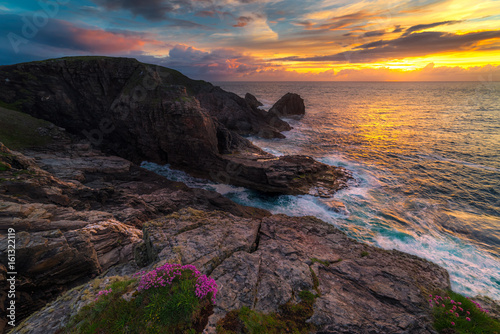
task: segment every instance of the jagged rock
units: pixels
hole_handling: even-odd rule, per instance
[[[209,273],[234,252],[243,251],[249,252],[256,247],[255,243],[260,225],[259,221],[254,219],[240,219],[236,222],[233,215],[217,212],[211,213],[190,209],[185,209],[161,219],[147,223],[144,228],[147,234],[144,239],[151,257],[149,261],[158,260],[173,263],[187,263],[194,264],[204,272]]]
[[[255,96],[249,93],[246,93],[244,98],[246,102],[247,102],[249,106],[253,108],[257,108],[259,107],[264,105],[260,102],[260,100],[259,102]]]
[[[228,168],[226,172],[220,172],[218,178],[212,177],[222,183],[229,183],[253,189],[258,189],[267,193],[286,194],[309,194],[321,197],[330,197],[339,190],[347,187],[348,182],[351,178],[350,173],[342,168],[329,166],[319,162],[307,156],[284,156],[279,158],[269,155],[262,155],[234,154],[227,158],[230,163],[231,168]]]
[[[121,263],[133,263],[135,245],[142,243],[140,227],[144,221],[179,210],[187,204],[205,210],[225,210],[244,217],[270,215],[267,211],[238,205],[216,193],[200,189],[192,189],[179,182],[170,181],[158,175],[140,168],[121,158],[108,157],[86,145],[75,144],[25,151],[30,157],[8,149],[0,143],[0,162],[9,161],[13,166],[9,169],[0,171],[0,252],[4,253],[6,246],[6,229],[13,228],[18,232],[17,263],[24,263],[19,269],[17,292],[19,303],[23,305],[16,314],[18,320],[23,319],[69,288],[90,279],[101,272]],[[0,332],[5,313],[5,280],[0,280],[0,301]],[[7,272],[5,266],[0,266],[0,278]],[[52,171],[66,180],[61,180],[46,170]],[[70,177],[81,175],[76,181]],[[1,263],[6,263],[2,255]]]
[[[265,138],[284,138],[280,131],[289,131],[291,128],[289,124],[278,117],[274,115],[267,113],[263,110],[251,107],[246,100],[235,94],[226,92],[219,87],[215,87],[210,85],[205,85],[195,90],[195,97],[200,101],[200,105],[211,115],[230,130],[242,135],[255,135]]]
[[[435,333],[431,326],[432,316],[426,297],[429,291],[449,289],[449,276],[445,270],[423,259],[396,251],[387,251],[355,242],[331,225],[311,217],[288,217],[284,215],[275,215],[261,219],[243,219],[223,212],[207,212],[191,209],[187,209],[150,222],[144,228],[144,240],[152,257],[160,264],[166,261],[194,264],[215,279],[219,288],[216,305],[204,333],[215,333],[215,324],[229,311],[245,306],[261,312],[276,312],[283,303],[298,300],[298,293],[304,289],[319,294],[314,304],[314,313],[309,321],[316,326],[317,333]],[[103,277],[76,290],[71,291],[24,322],[14,333],[20,333],[24,330],[38,332],[35,325],[55,331],[65,325],[71,316],[77,313],[79,308],[90,302],[83,291],[93,296],[112,279]],[[69,310],[65,315],[59,312],[62,307]],[[131,274],[126,269],[123,274]]]
[[[303,290],[318,291],[321,295],[316,301],[311,322],[317,326],[319,332],[380,333],[430,333],[431,314],[424,292],[449,288],[449,277],[445,270],[425,260],[396,251],[386,251],[355,242],[330,225],[311,217],[293,218],[282,215],[274,215],[261,221],[251,220],[244,222],[230,215],[186,210],[152,223],[145,228],[145,237],[160,260],[195,264],[216,279],[220,289],[214,314],[210,319],[211,329],[227,311],[245,306],[264,312],[278,312],[278,306],[296,298],[298,293]],[[361,256],[362,252],[368,252],[368,256]],[[167,242],[164,236],[172,236]]]
[[[74,134],[84,137],[95,147],[137,163],[145,160],[161,163],[169,163],[194,175],[240,186],[245,185],[256,190],[276,193],[283,190],[287,193],[310,194],[316,180],[323,178],[317,173],[308,176],[309,170],[319,170],[326,175],[341,174],[339,169],[318,163],[308,163],[303,174],[299,173],[303,159],[299,158],[278,159],[271,164],[264,162],[257,170],[254,161],[256,156],[269,160],[275,158],[256,147],[240,135],[256,135],[267,138],[284,137],[280,132],[290,130],[289,124],[283,121],[273,112],[267,112],[251,106],[243,98],[202,81],[194,81],[173,70],[141,63],[134,59],[101,57],[71,57],[45,61],[5,66],[0,66],[0,100],[36,117],[50,121]],[[95,168],[106,169],[98,164],[110,165],[111,174],[121,168],[127,169],[127,163],[114,158],[99,159],[87,157],[83,159],[63,157],[56,161],[45,161],[58,176],[83,182],[85,170]],[[290,115],[297,107],[295,94],[289,94],[278,102],[275,109],[282,104],[285,111]],[[68,198],[47,190],[45,196],[67,206]],[[303,178],[303,182],[294,182],[285,186],[286,180]],[[259,173],[258,182],[254,180],[255,173]],[[68,174],[68,170],[74,170],[76,175]],[[272,176],[268,182],[264,175]],[[264,171],[269,166],[274,170]],[[330,183],[326,181],[320,188]],[[19,191],[13,186],[12,191]]]
[[[292,93],[287,93],[277,101],[269,111],[269,113],[275,115],[279,117],[302,117],[305,113],[305,108],[304,101],[298,94]]]

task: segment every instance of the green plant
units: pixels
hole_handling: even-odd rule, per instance
[[[437,331],[441,333],[473,334],[488,333],[495,334],[500,334],[500,322],[488,315],[488,311],[482,308],[480,304],[472,300],[457,293],[449,291],[445,294],[429,295],[429,303],[432,308],[434,319],[434,326]]]
[[[361,257],[365,257],[369,255],[370,254],[366,251],[362,251],[364,252],[361,252]]]
[[[6,171],[10,169],[11,169],[10,165],[7,164],[0,161],[0,171]]]
[[[318,295],[320,295],[319,288],[319,279],[314,271],[310,266],[309,268],[311,275],[313,283],[313,287],[315,291],[316,291]]]
[[[314,257],[310,259],[313,264],[316,263],[318,263],[324,266],[328,267],[330,264],[330,262],[325,260],[321,260]]]
[[[217,324],[217,334],[237,334],[241,333],[252,334],[279,334],[284,333],[303,334],[308,333],[314,330],[314,326],[306,321],[313,315],[313,305],[317,296],[309,291],[304,290],[299,292],[300,302],[298,303],[289,302],[279,307],[279,312],[275,312],[267,314],[253,310],[247,307],[242,307],[241,309],[228,312],[224,318]]]
[[[213,280],[198,272],[194,266],[183,266],[176,264],[168,264],[146,273],[140,273],[140,279],[114,282],[108,289],[100,291],[93,303],[84,307],[70,322],[64,332],[69,333],[129,333],[133,334],[156,333],[189,334],[200,333],[206,325],[209,316],[212,312],[217,288]]]

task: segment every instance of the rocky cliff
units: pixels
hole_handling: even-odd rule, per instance
[[[146,171],[119,157],[107,156],[87,145],[70,142],[26,151],[22,154],[11,151],[2,145],[0,158],[6,170],[0,172],[0,231],[11,226],[17,230],[18,296],[18,320],[30,316],[12,333],[55,333],[67,324],[72,315],[93,301],[96,294],[111,282],[129,278],[143,267],[151,268],[165,262],[192,264],[215,279],[220,288],[216,305],[204,333],[214,333],[216,323],[230,311],[246,306],[259,312],[275,312],[287,302],[297,300],[299,291],[308,290],[317,294],[310,322],[319,333],[433,333],[431,312],[426,297],[429,292],[449,289],[448,273],[435,264],[400,252],[383,250],[353,241],[331,225],[311,217],[288,217],[284,215],[270,215],[267,211],[240,206],[213,192],[190,188]],[[6,251],[6,234],[0,232],[0,251]],[[0,265],[0,276],[5,276],[6,268]]]
[[[259,109],[242,98],[205,82],[192,80],[171,69],[141,63],[134,59],[98,57],[74,57],[0,67],[0,100],[3,107],[13,108],[50,122],[88,140],[94,147],[137,163],[144,160],[161,163],[167,163],[196,175],[222,182],[274,193],[331,193],[344,186],[348,176],[342,169],[331,167],[303,157],[289,157],[280,160],[262,151],[240,136],[252,134],[267,137],[279,137],[281,131],[290,129],[289,125],[274,114]],[[319,189],[314,188],[320,183]]]
[[[316,295],[309,323],[320,333],[433,333],[431,311],[426,299],[427,293],[449,289],[448,273],[433,263],[396,251],[387,251],[353,241],[332,226],[312,217],[290,217],[239,205],[216,193],[187,187],[140,168],[134,162],[144,159],[174,164],[223,182],[240,184],[270,192],[305,193],[326,196],[345,185],[346,172],[316,162],[309,157],[297,156],[276,158],[257,149],[235,131],[253,128],[245,126],[232,128],[219,109],[208,111],[202,105],[215,105],[224,94],[222,108],[239,105],[242,99],[202,82],[196,82],[169,70],[145,65],[129,59],[70,59],[0,67],[0,99],[5,107],[18,109],[66,127],[68,131],[44,121],[28,121],[44,144],[33,147],[31,142],[16,143],[24,134],[9,135],[9,141],[23,149],[21,153],[0,145],[0,250],[3,255],[7,248],[7,227],[16,229],[16,261],[18,274],[16,280],[17,323],[25,319],[12,333],[56,333],[84,306],[92,302],[98,292],[114,281],[124,280],[141,270],[153,268],[167,261],[195,265],[216,280],[220,291],[204,333],[214,333],[216,323],[231,311],[246,306],[259,312],[277,312],[285,303],[297,301],[300,291],[312,291]],[[6,330],[6,261],[2,256],[0,264],[0,331]],[[250,124],[257,129],[271,116],[257,117],[257,104],[252,100]],[[26,114],[10,110],[9,116],[17,125],[25,123]]]

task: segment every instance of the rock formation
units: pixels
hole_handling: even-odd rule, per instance
[[[274,104],[269,111],[269,113],[277,116],[278,117],[300,117],[304,116],[305,112],[305,108],[304,101],[298,94],[292,93],[287,93]]]
[[[219,287],[216,306],[204,333],[215,333],[215,324],[229,311],[245,306],[261,312],[276,312],[280,305],[297,299],[299,291],[308,290],[319,295],[314,304],[314,313],[310,320],[320,333],[434,333],[431,324],[432,318],[426,295],[428,291],[449,289],[448,272],[434,264],[416,257],[396,251],[387,251],[355,242],[330,225],[312,217],[291,218],[280,214],[263,218],[240,218],[227,213],[215,211],[207,212],[187,208],[173,214],[148,222],[144,227],[144,257],[152,261],[192,264],[215,279]],[[119,279],[115,273],[131,275],[139,269],[131,265],[126,265],[99,278],[93,283],[71,291],[33,316],[13,333],[21,333],[24,329],[34,334],[53,332],[67,323],[71,315],[76,313],[80,307],[92,301],[86,294],[94,295],[112,280]],[[61,309],[71,310],[62,315]]]
[[[245,97],[245,101],[251,106],[249,107],[255,108],[257,108],[264,105],[259,101],[257,99],[255,96],[249,93],[246,93],[244,99]]]
[[[146,160],[163,164],[169,163],[194,175],[222,182],[273,193],[318,193],[313,189],[319,179],[322,183],[321,188],[331,187],[330,193],[343,186],[349,177],[342,169],[328,166],[303,157],[276,158],[254,146],[239,134],[252,134],[267,137],[281,137],[280,131],[289,130],[290,126],[275,115],[251,106],[242,98],[203,81],[192,80],[171,69],[141,63],[134,59],[99,57],[74,57],[0,67],[0,100],[4,106],[18,109],[35,117],[50,121],[71,133],[87,139],[94,147],[137,163]],[[336,175],[339,179],[333,180],[332,175]]]
[[[4,254],[7,247],[7,237],[5,230],[13,227],[16,231],[18,273],[16,284],[18,305],[23,305],[16,309],[17,320],[26,317],[69,288],[86,281],[121,263],[133,262],[135,246],[142,241],[142,223],[157,216],[177,211],[187,205],[202,209],[227,211],[243,217],[269,215],[267,211],[239,206],[218,194],[200,189],[191,189],[181,183],[171,181],[145,170],[122,158],[104,155],[85,144],[62,143],[60,145],[25,151],[26,155],[11,151],[0,143],[0,164],[5,167],[0,170],[0,253]],[[4,288],[5,280],[0,281],[0,300],[6,301]],[[3,301],[0,310],[0,334],[5,318]],[[0,268],[0,277],[4,277],[7,272],[2,256]]]

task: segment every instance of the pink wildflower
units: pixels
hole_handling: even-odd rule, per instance
[[[472,320],[468,317],[466,317],[467,322],[468,321],[470,321]]]

